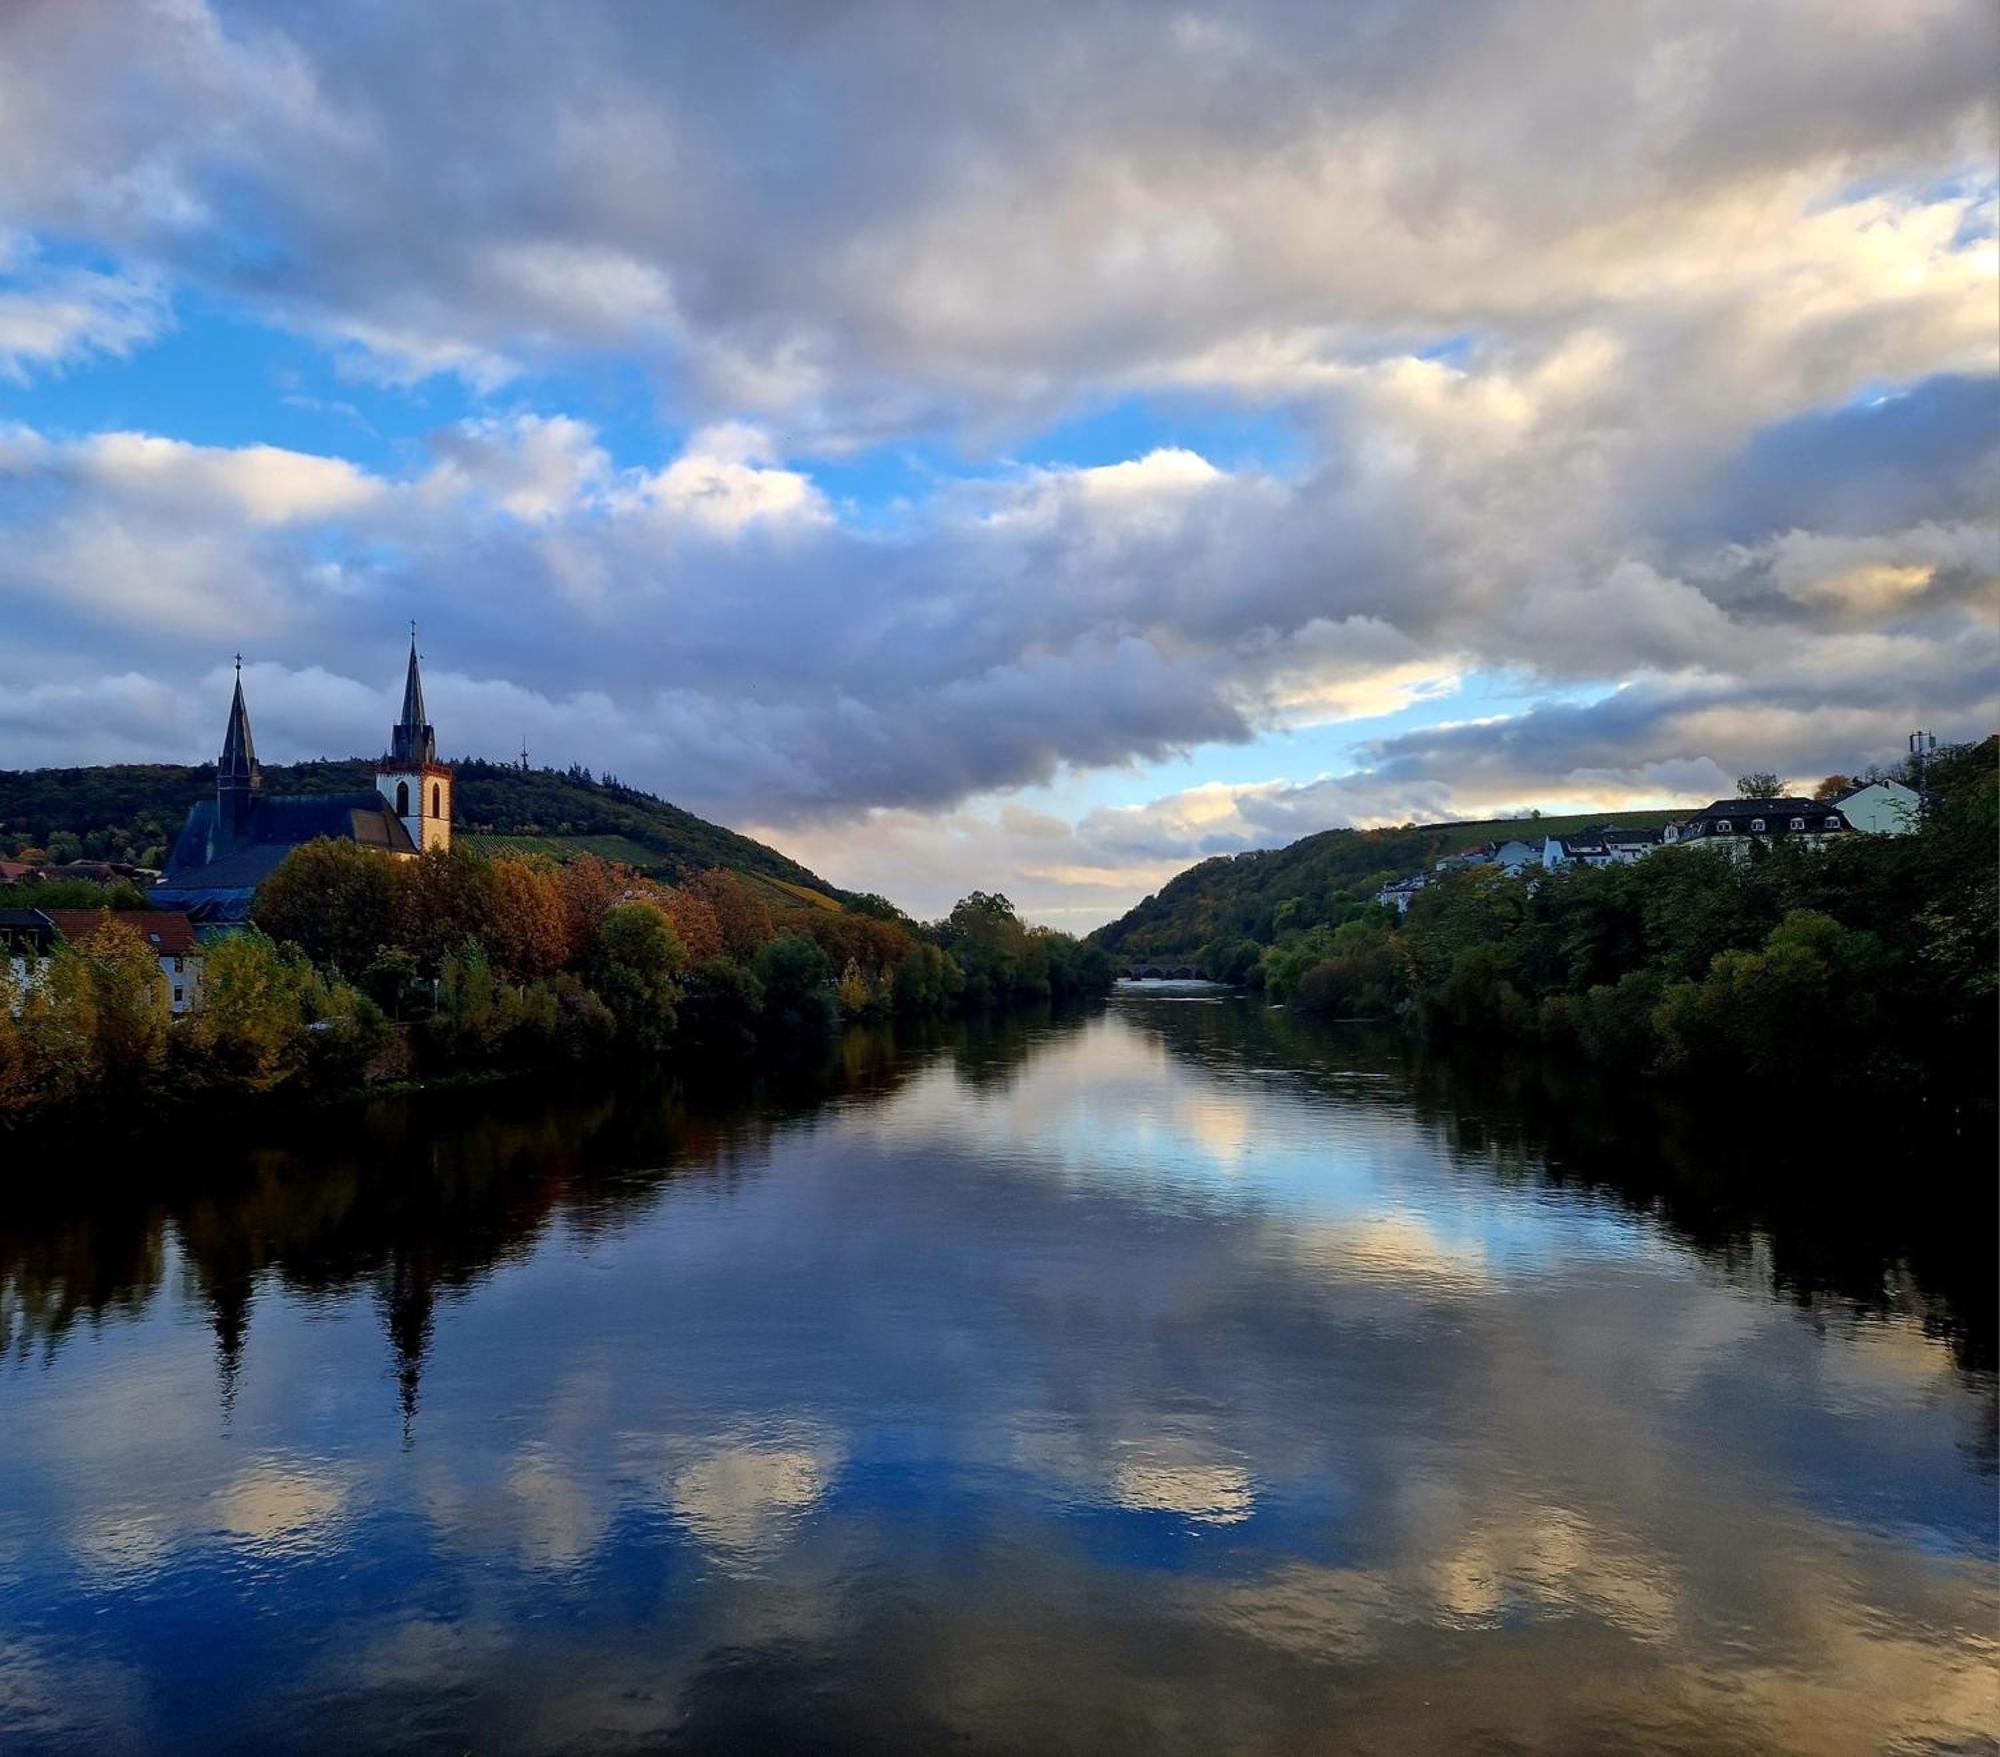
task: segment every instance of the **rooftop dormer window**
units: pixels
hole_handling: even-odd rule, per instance
[[[1760,817],[1752,820],[1750,827],[1753,833],[1763,833],[1766,829],[1766,820]]]
[[[1829,830],[1834,830],[1840,828],[1840,821],[1838,817],[1830,816],[1825,819],[1825,827]]]
[[[1789,828],[1794,831],[1803,831],[1806,827],[1806,822],[1804,818],[1800,817],[1795,817],[1790,820]]]
[[[1733,833],[1733,824],[1729,819],[1717,820],[1715,828],[1717,834],[1728,834]]]

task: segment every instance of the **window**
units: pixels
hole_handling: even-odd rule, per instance
[[[1729,819],[1717,820],[1716,827],[1716,834],[1729,834],[1733,832],[1733,824]]]
[[[1837,830],[1840,826],[1840,821],[1837,817],[1829,816],[1825,821],[1825,828],[1829,830]]]
[[[183,962],[183,957],[180,955],[174,955],[172,967],[176,974],[182,973],[184,967]]]
[[[1794,831],[1803,831],[1806,827],[1806,821],[1801,817],[1795,817],[1790,820],[1789,828]]]
[[[396,791],[395,810],[398,817],[406,817],[409,813],[409,790],[407,782],[398,781]]]
[[[173,1002],[178,1005],[182,1003],[184,996],[184,992],[181,986],[175,985],[172,992]]]
[[[1753,833],[1763,833],[1766,829],[1766,820],[1760,817],[1752,820],[1750,828]]]
[[[442,815],[441,798],[441,785],[434,782],[432,787],[431,804],[431,816],[438,817]]]

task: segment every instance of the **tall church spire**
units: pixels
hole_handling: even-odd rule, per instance
[[[241,654],[236,656],[236,673],[234,694],[218,768],[219,777],[238,778],[252,785],[258,784],[259,772],[241,679]]]
[[[432,763],[436,761],[434,731],[428,722],[424,700],[414,620],[411,625],[411,640],[401,718],[392,731],[391,755],[394,760],[406,763]]]
[[[262,781],[261,768],[257,761],[241,679],[241,657],[239,653],[234,693],[222,751],[218,761],[217,796],[220,826],[227,835],[240,835],[248,824]]]

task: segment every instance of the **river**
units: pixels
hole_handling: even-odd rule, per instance
[[[843,1038],[826,1065],[579,1093],[522,1082],[215,1132],[177,1121],[169,1149],[89,1149],[20,1177],[0,1219],[0,1751],[1451,1753],[1995,1750],[1999,1732],[1992,1169],[1828,1106],[1669,1105],[1513,1067],[1456,1065],[1362,1036],[1313,1035],[1246,1001],[1128,993],[1074,1016]]]

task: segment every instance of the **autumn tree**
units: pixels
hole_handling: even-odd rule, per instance
[[[559,876],[567,921],[568,951],[566,962],[573,965],[586,960],[596,943],[599,925],[604,915],[633,889],[635,875],[627,868],[587,853],[561,865]]]
[[[569,909],[557,866],[542,855],[500,855],[491,861],[492,894],[490,924],[486,943],[493,959],[503,969],[525,978],[545,977],[566,966],[571,952]]]
[[[165,1064],[171,1011],[167,985],[156,956],[133,926],[106,913],[86,938],[83,949],[88,964],[95,1015],[96,1066],[99,1078],[119,1095],[128,1095],[149,1085]]]
[[[709,905],[716,917],[724,951],[739,962],[749,962],[776,931],[768,904],[755,884],[736,873],[718,866],[698,875],[684,888]]]
[[[660,901],[691,963],[700,964],[723,954],[724,942],[720,921],[714,908],[705,898],[683,886],[663,891]]]
[[[20,1089],[28,1103],[44,1105],[60,1104],[80,1096],[97,1081],[95,991],[89,964],[76,948],[60,944],[38,967],[21,1000],[17,1021]]]

